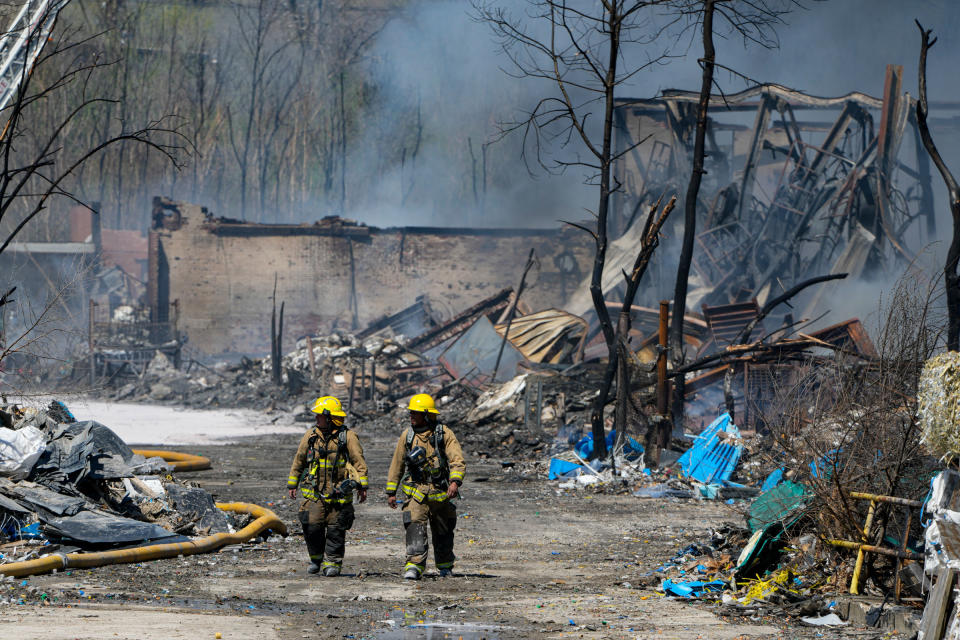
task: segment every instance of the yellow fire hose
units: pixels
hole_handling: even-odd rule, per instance
[[[138,454],[147,458],[154,457],[160,457],[171,465],[175,471],[191,471],[211,469],[211,459],[201,456],[163,450],[145,449],[133,449],[133,453]]]
[[[159,544],[127,549],[89,553],[52,554],[42,558],[22,562],[0,565],[0,574],[16,577],[28,576],[71,568],[90,568],[116,564],[131,563],[211,552],[228,545],[245,542],[268,530],[287,536],[287,528],[277,515],[270,510],[253,504],[236,502],[215,504],[220,510],[240,513],[247,513],[256,517],[254,521],[235,533],[220,533],[187,542]]]

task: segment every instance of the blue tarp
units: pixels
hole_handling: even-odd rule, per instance
[[[588,433],[574,445],[574,450],[579,456],[585,460],[589,459],[593,452],[594,448],[594,441],[592,433]],[[624,446],[624,455],[629,460],[637,458],[644,452],[644,447],[633,438],[628,436]],[[609,451],[612,448],[616,437],[616,429],[609,431],[605,437],[606,446]]]
[[[769,475],[765,480],[761,487],[761,492],[764,493],[777,486],[783,479],[785,469],[779,468],[769,474]]]
[[[678,461],[684,475],[706,484],[728,484],[742,453],[743,447],[738,444],[729,444],[719,436],[723,432],[739,437],[739,430],[732,422],[728,413],[723,413],[696,438],[695,444],[680,457]]]
[[[563,477],[570,472],[583,469],[582,465],[564,460],[553,458],[550,462],[548,473],[548,479],[553,480]]]

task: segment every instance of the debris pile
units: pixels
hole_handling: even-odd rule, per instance
[[[0,429],[0,574],[3,564],[23,561],[52,553],[67,554],[78,550],[91,551],[156,542],[177,542],[189,540],[188,536],[201,536],[231,531],[238,523],[216,506],[210,493],[172,477],[171,466],[160,457],[147,458],[134,452],[110,428],[93,421],[76,422],[62,404],[54,401],[47,412],[11,405],[0,405],[0,420],[5,426]]]

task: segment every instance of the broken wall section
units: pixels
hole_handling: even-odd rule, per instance
[[[148,290],[152,303],[161,308],[178,299],[181,329],[189,336],[189,346],[207,355],[265,353],[270,349],[269,321],[275,276],[278,302],[285,302],[285,339],[292,340],[305,335],[360,328],[374,320],[412,305],[420,294],[428,296],[431,309],[445,319],[515,283],[531,247],[535,250],[542,266],[523,297],[532,308],[559,307],[588,272],[592,263],[592,243],[587,235],[574,229],[540,230],[417,228],[378,229],[331,217],[313,225],[257,225],[213,217],[201,206],[165,201],[154,217]]]

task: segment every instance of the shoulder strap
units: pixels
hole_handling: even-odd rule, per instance
[[[307,441],[307,447],[306,452],[308,457],[314,456],[316,453],[315,448],[316,442],[319,438],[319,434],[313,429]]]
[[[411,448],[414,437],[414,431],[412,428],[408,428],[406,432],[406,449],[408,450]]]
[[[434,439],[434,446],[442,468],[447,466],[448,462],[444,445],[444,426],[441,424],[437,424],[435,428]]]

